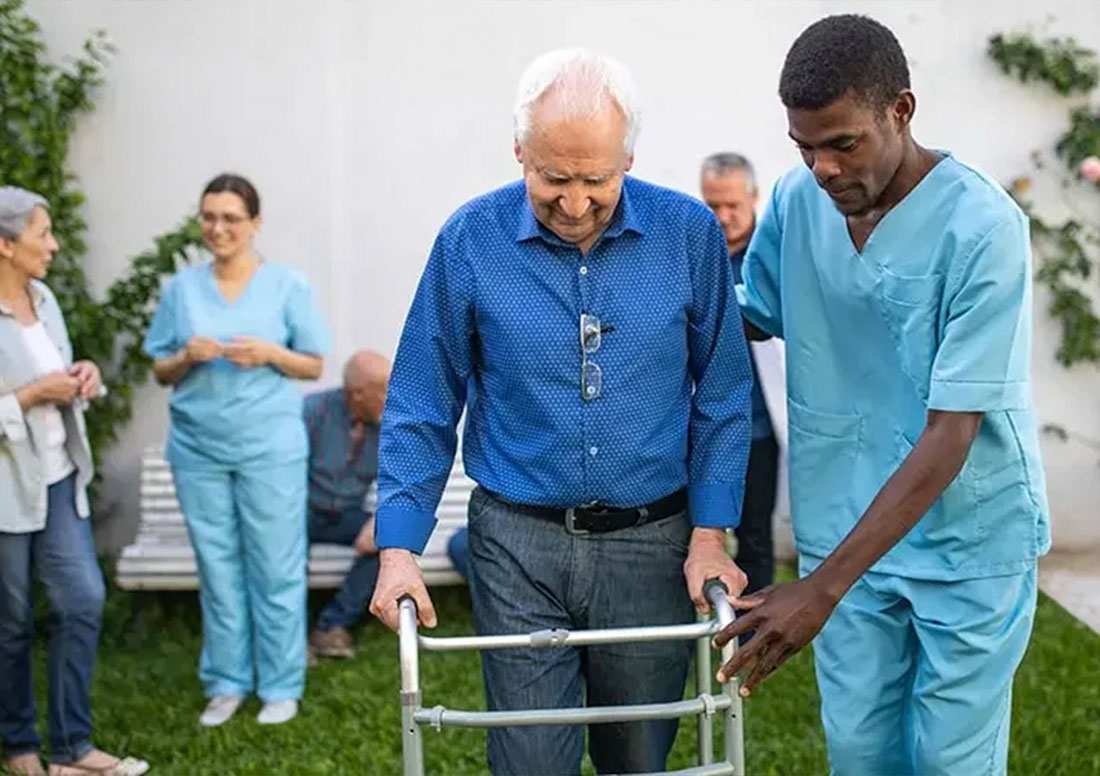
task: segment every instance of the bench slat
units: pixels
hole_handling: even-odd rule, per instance
[[[135,590],[194,590],[198,588],[196,561],[176,495],[170,467],[158,447],[150,447],[143,453],[140,483],[140,516],[139,531],[133,543],[123,549],[116,568],[116,582],[120,588]],[[456,457],[437,512],[438,524],[428,544],[418,561],[429,585],[461,584],[463,580],[454,570],[446,553],[447,542],[454,533],[466,525],[466,508],[471,493],[476,484],[465,475],[460,455]],[[341,585],[356,556],[352,547],[319,543],[310,546],[308,565],[309,587],[314,588],[333,588]],[[373,509],[378,495],[373,487],[364,504],[368,510]]]

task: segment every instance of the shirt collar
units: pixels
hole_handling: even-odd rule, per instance
[[[38,281],[30,281],[28,288],[36,314],[41,310],[46,300],[45,292]],[[13,317],[15,312],[2,302],[0,302],[0,313],[9,317]]]
[[[631,177],[625,175],[619,202],[611,220],[599,239],[620,237],[626,230],[642,235],[644,231],[636,208],[631,203],[630,191],[633,185]],[[555,235],[537,220],[525,191],[516,239],[518,243],[538,238],[555,245],[569,245]]]

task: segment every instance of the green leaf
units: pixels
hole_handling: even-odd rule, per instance
[[[148,379],[152,364],[141,351],[141,340],[160,292],[162,276],[176,272],[180,264],[191,260],[201,242],[197,223],[191,218],[154,241],[154,248],[132,259],[128,271],[107,289],[103,302],[91,297],[83,267],[86,224],[80,212],[86,200],[75,175],[67,166],[71,133],[78,119],[94,108],[94,94],[102,82],[103,69],[114,50],[103,31],[97,31],[82,47],[81,54],[58,66],[48,61],[39,25],[25,13],[22,0],[0,0],[0,180],[42,194],[50,203],[54,230],[63,251],[52,264],[49,282],[64,313],[76,357],[91,359],[99,365],[110,394],[92,404],[87,414],[89,436],[97,462],[132,415],[133,386]]]

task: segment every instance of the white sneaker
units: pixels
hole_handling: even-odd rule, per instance
[[[295,700],[282,700],[284,701],[265,702],[257,717],[259,724],[269,725],[282,724],[294,718],[298,712],[298,702]]]
[[[242,696],[230,695],[216,695],[211,698],[199,719],[200,725],[207,727],[216,727],[222,725],[232,717],[243,701]]]

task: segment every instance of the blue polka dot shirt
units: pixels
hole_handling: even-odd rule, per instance
[[[750,439],[752,374],[724,234],[705,205],[683,194],[627,177],[614,217],[588,254],[556,237],[535,219],[522,180],[468,202],[447,221],[436,239],[406,321],[393,368],[380,439],[378,545],[422,552],[435,525],[434,515],[456,452],[458,422],[466,409],[463,456],[467,474],[485,488],[513,502],[565,508],[595,503],[616,507],[640,506],[687,487],[692,520],[697,526],[732,527],[738,525]],[[601,332],[582,349],[581,316]]]

